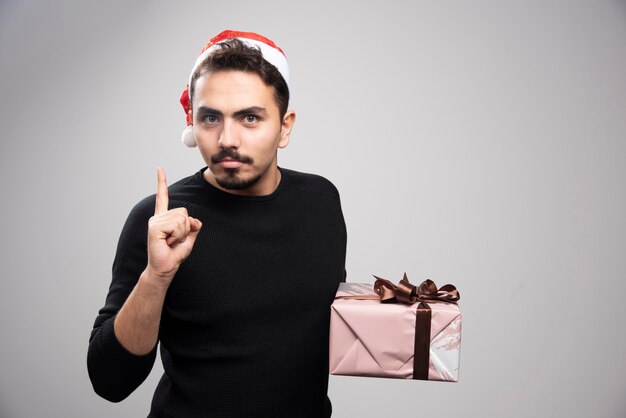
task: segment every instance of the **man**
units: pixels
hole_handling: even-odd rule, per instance
[[[252,33],[225,31],[213,38],[205,47],[192,72],[191,80],[181,99],[189,123],[182,140],[189,146],[197,145],[207,166],[167,188],[164,171],[159,167],[157,193],[140,201],[132,210],[121,233],[113,266],[113,276],[106,302],[95,321],[88,350],[88,371],[96,393],[113,402],[121,401],[139,386],[151,371],[159,342],[164,371],[153,398],[149,417],[330,417],[332,408],[327,396],[329,309],[339,282],[345,280],[346,231],[337,189],[324,178],[278,167],[277,149],[287,146],[296,113],[287,110],[289,96],[287,63],[281,50],[271,40]]]

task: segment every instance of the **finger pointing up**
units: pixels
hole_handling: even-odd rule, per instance
[[[158,166],[157,171],[158,184],[157,188],[155,210],[155,215],[167,212],[168,210],[168,193],[166,177],[163,168],[159,167]]]

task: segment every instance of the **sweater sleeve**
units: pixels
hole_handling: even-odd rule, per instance
[[[147,237],[148,221],[154,210],[154,196],[149,196],[138,203],[131,211],[122,230],[118,243],[112,269],[112,280],[104,307],[99,312],[94,324],[89,343],[87,358],[87,364],[89,376],[96,393],[109,401],[118,402],[130,395],[148,376],[154,364],[157,344],[150,353],[140,356],[132,354],[120,344],[115,335],[113,326],[115,317],[136,284],[147,263]]]

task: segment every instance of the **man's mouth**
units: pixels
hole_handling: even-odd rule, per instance
[[[241,161],[233,158],[226,157],[228,158],[221,159],[218,163],[220,165],[225,168],[238,168],[244,165],[245,164]]]

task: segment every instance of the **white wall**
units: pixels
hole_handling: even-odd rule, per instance
[[[202,168],[201,155],[179,143],[185,117],[177,101],[199,49],[209,37],[226,28],[255,31],[273,38],[285,51],[291,64],[294,108],[299,114],[290,146],[279,154],[281,166],[322,174],[339,186],[348,228],[348,281],[370,282],[374,273],[397,281],[405,270],[416,283],[429,276],[439,284],[454,283],[461,290],[464,321],[460,384],[340,377],[330,377],[330,393],[337,417],[359,416],[520,417],[621,417],[626,415],[626,337],[622,323],[626,317],[626,222],[626,4],[623,0],[575,1],[412,1],[281,2],[60,1],[4,0],[0,5],[0,188],[2,192],[0,314],[0,417],[145,417],[161,368],[157,367],[142,387],[121,404],[111,404],[94,395],[85,370],[89,330],[107,292],[115,245],[128,211],[140,198],[155,192],[155,166],[164,165],[171,183]]]

